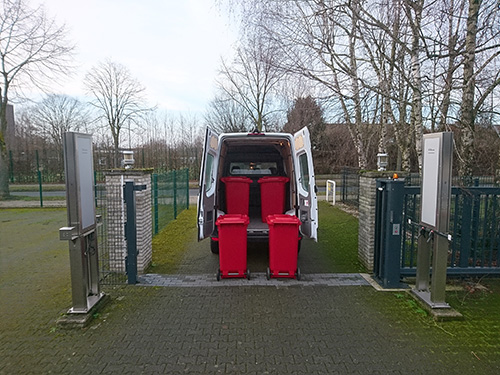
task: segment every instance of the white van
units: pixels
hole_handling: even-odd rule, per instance
[[[217,217],[226,214],[225,185],[220,179],[233,176],[245,176],[252,180],[249,186],[249,215],[250,222],[247,228],[247,240],[268,240],[269,232],[268,225],[261,220],[261,205],[259,179],[268,176],[282,176],[288,178],[285,189],[285,202],[284,213],[298,217],[302,223],[300,227],[300,237],[305,236],[317,241],[318,212],[315,180],[309,131],[305,127],[293,135],[285,133],[225,133],[219,135],[207,127],[205,139],[199,185],[198,210],[198,241],[211,237],[211,251],[218,254],[218,236],[216,224]]]

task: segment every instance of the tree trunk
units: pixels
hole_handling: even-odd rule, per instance
[[[419,1],[412,2],[410,6],[414,12],[414,19],[410,20],[412,32],[412,47],[410,52],[411,56],[412,91],[413,92],[412,103],[412,114],[410,122],[413,129],[413,135],[415,138],[415,146],[418,159],[418,166],[420,171],[422,164],[422,146],[421,146],[423,131],[422,106],[422,94],[421,73],[421,69],[419,57],[420,43],[421,17],[422,19],[423,0],[417,0]],[[411,10],[407,13],[411,14]],[[410,146],[413,142],[409,142]]]
[[[7,127],[7,116],[6,118],[7,98],[2,96],[2,92],[0,88],[0,201],[10,196],[9,185],[9,176],[8,157],[6,141]]]
[[[474,125],[475,121],[474,108],[474,103],[475,81],[474,70],[476,43],[476,39],[478,24],[478,17],[481,0],[469,0],[469,5],[467,23],[467,30],[465,46],[463,81],[463,91],[459,122],[462,130],[460,143],[461,147],[460,154],[461,163],[459,167],[459,172],[462,177],[468,177],[472,176],[472,170],[474,159]]]

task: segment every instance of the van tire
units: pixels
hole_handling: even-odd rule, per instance
[[[210,239],[210,244],[211,252],[214,254],[219,254],[219,242],[212,239]]]

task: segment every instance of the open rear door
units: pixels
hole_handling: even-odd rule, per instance
[[[215,206],[216,196],[216,181],[219,152],[219,140],[218,135],[209,128],[207,128],[206,133],[202,159],[199,183],[199,192],[197,208],[198,226],[198,239],[199,241],[211,235],[214,229],[216,217],[216,210]]]
[[[310,238],[317,240],[318,216],[318,211],[315,178],[313,164],[310,136],[309,130],[305,127],[294,134],[295,171],[296,176],[299,211],[299,218],[302,223],[301,228],[301,233]]]

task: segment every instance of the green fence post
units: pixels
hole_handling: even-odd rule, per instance
[[[98,203],[97,182],[97,171],[94,171],[94,189],[95,205],[96,209],[98,207]]]
[[[178,218],[177,217],[177,181],[176,170],[173,170],[173,191],[174,215],[174,219]]]
[[[40,205],[40,207],[44,208],[43,207],[43,200],[42,181],[42,175],[39,166],[39,154],[37,149],[36,152],[36,156],[37,174],[39,186]]]
[[[189,209],[189,197],[190,199],[189,192],[189,168],[186,168],[186,209]]]
[[[154,234],[158,234],[159,227],[158,218],[158,175],[156,174],[152,174],[153,182],[153,201],[154,223]]]

